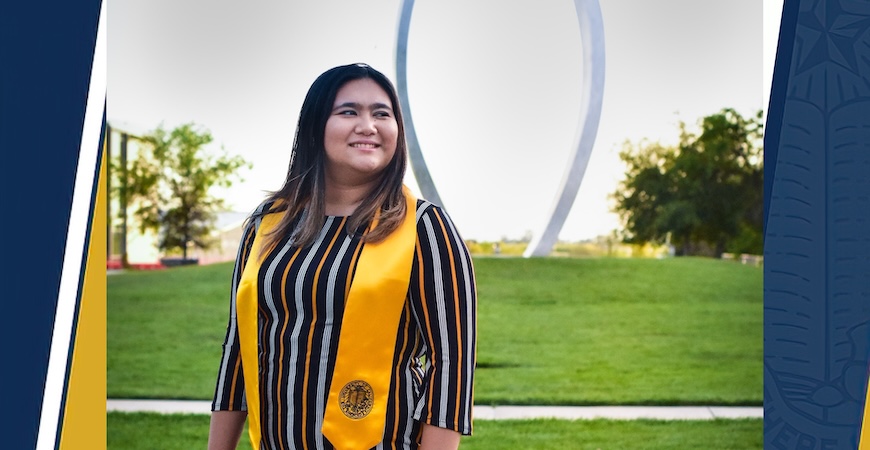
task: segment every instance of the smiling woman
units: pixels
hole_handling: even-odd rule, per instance
[[[401,111],[393,85],[384,75],[363,63],[330,68],[312,83],[301,110],[285,184],[258,206],[245,225],[232,279],[230,315],[215,393],[208,449],[235,449],[246,417],[253,449],[311,448],[368,449],[378,446],[407,449],[457,447],[461,434],[471,434],[472,391],[476,349],[476,289],[472,262],[463,240],[443,208],[413,197],[403,182],[407,158]]]

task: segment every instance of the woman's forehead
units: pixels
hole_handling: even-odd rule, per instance
[[[392,103],[388,94],[380,85],[370,78],[362,78],[349,81],[340,87],[336,94],[335,103],[337,105],[347,102],[358,103],[365,105],[373,103],[383,103],[389,105]]]

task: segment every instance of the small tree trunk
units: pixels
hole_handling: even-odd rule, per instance
[[[188,243],[190,239],[190,224],[189,213],[186,208],[186,204],[182,201],[182,205],[185,209],[185,217],[183,231],[184,229],[183,236],[182,245],[183,259],[186,263],[187,257],[187,251]]]
[[[725,242],[722,238],[716,243],[715,254],[712,256],[719,259],[724,252],[725,248]]]

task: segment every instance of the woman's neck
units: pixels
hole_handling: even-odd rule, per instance
[[[352,215],[365,198],[374,187],[375,182],[370,183],[360,184],[352,184],[328,183],[326,188],[325,203],[325,214],[332,216],[348,216]]]

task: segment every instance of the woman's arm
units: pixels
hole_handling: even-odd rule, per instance
[[[213,402],[211,406],[212,411],[209,433],[208,450],[233,450],[237,447],[247,415],[245,400],[244,377],[242,369],[236,312],[236,292],[256,234],[256,220],[249,218],[245,226],[236,257],[231,283],[230,310],[226,335],[223,346]],[[256,212],[264,210],[262,204]]]
[[[426,373],[422,381],[421,394],[414,418],[424,424],[436,424],[441,428],[467,435],[472,433],[473,378],[476,360],[476,289],[472,262],[466,246],[450,219],[442,209],[430,205],[419,217],[415,259],[409,291],[412,310],[426,348]]]
[[[238,444],[247,414],[247,411],[213,411],[211,417],[208,444],[208,450],[235,450]]]
[[[256,233],[255,224],[252,220],[246,225],[236,258],[231,281],[228,322],[218,370],[214,396],[211,407],[211,411],[245,411],[245,397],[244,376],[242,368],[236,308],[236,294]]]
[[[438,427],[428,424],[424,424],[423,427],[420,450],[456,450],[460,442],[460,433],[456,431]]]

